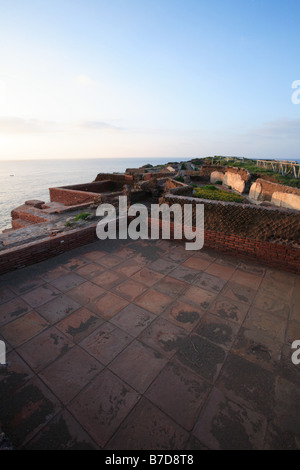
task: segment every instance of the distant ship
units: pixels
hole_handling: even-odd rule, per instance
[[[12,177],[16,175],[12,174],[10,176]]]

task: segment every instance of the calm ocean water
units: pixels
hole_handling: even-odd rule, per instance
[[[29,199],[41,199],[45,201],[49,201],[49,187],[67,185],[93,181],[98,173],[103,172],[121,172],[131,167],[138,167],[149,163],[155,165],[172,161],[178,161],[189,160],[186,158],[161,158],[145,159],[133,158],[129,159],[123,158],[118,159],[89,159],[67,160],[34,160],[12,161],[0,161],[0,231],[11,226],[11,219],[10,214],[11,210],[22,204]]]

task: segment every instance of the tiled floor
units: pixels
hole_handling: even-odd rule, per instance
[[[100,241],[37,265],[0,277],[0,338],[6,342],[8,368],[0,367],[0,425],[16,448],[27,449],[173,449],[178,450],[201,449],[300,449],[300,366],[292,363],[292,342],[300,338],[300,276],[265,268],[207,251],[187,252],[182,244],[165,241]]]

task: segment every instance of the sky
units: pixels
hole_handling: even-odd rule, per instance
[[[106,0],[0,0],[0,160],[13,159],[148,157],[194,157],[212,155],[233,155],[261,158],[300,159],[300,153],[300,0]]]

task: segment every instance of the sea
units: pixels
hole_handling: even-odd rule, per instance
[[[149,163],[153,166],[170,162],[177,162],[190,160],[183,157],[181,158],[109,158],[93,159],[27,160],[9,160],[0,161],[0,233],[7,228],[11,228],[11,211],[22,204],[27,200],[32,199],[38,199],[46,202],[50,200],[48,188],[52,187],[91,182],[95,179],[98,173],[103,172],[123,172],[128,168],[134,168],[142,166]]]

